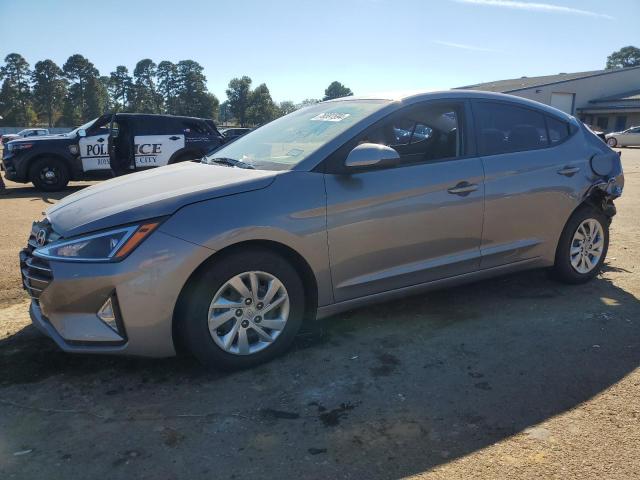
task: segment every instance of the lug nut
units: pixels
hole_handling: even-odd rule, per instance
[[[260,323],[262,321],[262,317],[261,316],[257,316],[254,318],[254,322],[256,323]]]
[[[261,302],[260,301],[257,305],[258,310],[259,309],[262,309],[264,306],[265,305]]]
[[[242,316],[243,312],[242,309],[238,309],[235,311],[235,315],[239,317]]]
[[[250,298],[246,298],[244,303],[246,304],[244,305],[251,305],[252,303],[252,299]]]
[[[246,320],[245,320],[241,322],[241,326],[244,328],[247,328],[249,326],[249,322]]]

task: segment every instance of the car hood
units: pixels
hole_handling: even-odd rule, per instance
[[[185,162],[115,178],[84,189],[65,198],[45,212],[55,232],[64,237],[69,237],[94,231],[172,214],[185,205],[215,198],[264,188],[271,184],[278,172],[245,169],[189,162]]]
[[[45,135],[30,137],[17,137],[10,142],[17,143],[37,143],[45,141],[47,142],[56,141],[56,140],[61,141],[69,140],[69,137],[49,134],[50,135]]]

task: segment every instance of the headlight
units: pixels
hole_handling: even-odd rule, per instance
[[[8,150],[8,151],[12,151],[28,149],[33,147],[33,143],[15,143],[9,142],[7,146]]]
[[[137,225],[130,226],[81,237],[71,240],[65,240],[53,243],[36,249],[33,254],[38,257],[71,261],[99,262],[118,261],[123,259],[131,252],[147,237],[156,229],[160,222],[156,221]]]

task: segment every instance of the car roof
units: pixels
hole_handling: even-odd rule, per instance
[[[139,118],[163,118],[178,119],[196,121],[212,121],[211,119],[207,119],[198,117],[183,116],[166,114],[157,114],[135,113],[116,113],[117,116]]]
[[[489,100],[513,103],[523,106],[545,111],[568,120],[572,118],[571,116],[562,111],[544,104],[518,96],[494,92],[471,90],[457,90],[423,91],[402,91],[378,93],[367,95],[343,97],[326,101],[329,102],[352,101],[377,100],[386,101],[399,103],[405,105],[430,100],[442,99],[459,100],[470,99]]]

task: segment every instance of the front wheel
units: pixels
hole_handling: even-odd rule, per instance
[[[607,254],[609,242],[609,227],[610,219],[599,210],[589,206],[585,206],[578,209],[568,221],[562,234],[557,248],[555,262],[553,269],[556,278],[566,283],[577,284],[584,283],[592,279],[599,273]]]
[[[31,166],[29,172],[31,181],[37,189],[48,192],[60,191],[66,187],[69,181],[69,172],[67,167],[63,161],[55,157],[39,158]]]
[[[617,143],[617,139],[613,137],[612,137],[607,140],[607,144],[611,147],[616,147]]]
[[[291,344],[302,323],[305,310],[304,287],[297,272],[285,259],[268,250],[253,249],[234,252],[216,260],[190,283],[190,289],[179,319],[183,339],[188,349],[206,366],[218,369],[239,369],[261,364],[283,353]]]

